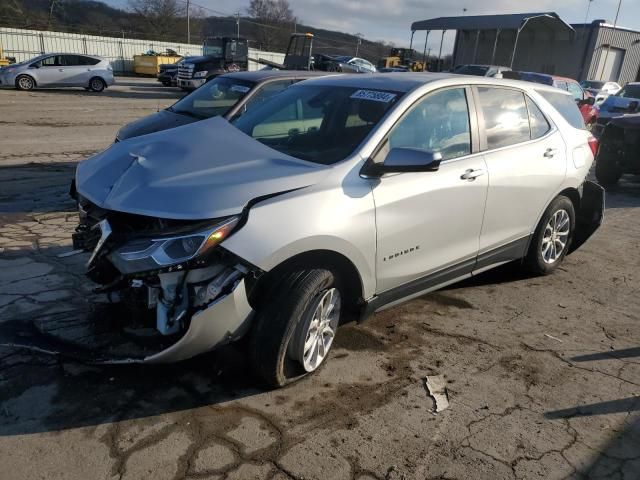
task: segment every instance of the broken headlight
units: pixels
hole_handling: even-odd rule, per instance
[[[228,219],[212,227],[202,230],[168,237],[156,238],[139,238],[126,243],[109,254],[109,258],[117,269],[124,274],[129,274],[169,267],[183,263],[194,259],[203,256],[229,236],[241,218],[236,216]]]

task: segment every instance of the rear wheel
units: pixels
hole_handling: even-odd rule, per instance
[[[89,85],[89,89],[94,92],[102,92],[106,87],[104,80],[98,77],[95,77],[90,80]]]
[[[558,196],[551,203],[543,215],[537,227],[530,245],[525,261],[526,267],[533,273],[543,275],[553,272],[563,261],[570,247],[575,229],[575,211],[572,201],[564,196]]]
[[[21,75],[16,79],[15,84],[16,88],[20,90],[31,90],[36,87],[35,86],[35,82],[33,78],[28,75]]]
[[[256,320],[249,342],[253,368],[261,379],[271,387],[281,387],[317,370],[326,359],[332,346],[339,322],[342,309],[342,292],[332,272],[322,269],[311,269],[292,272],[272,291],[268,303],[257,315]]]

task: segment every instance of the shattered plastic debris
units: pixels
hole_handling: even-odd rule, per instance
[[[560,343],[562,343],[564,342],[560,339],[556,337],[546,333],[544,333],[544,337],[545,336]]]
[[[440,375],[436,375],[434,376],[429,376],[425,377],[425,386],[429,394],[433,399],[435,403],[435,412],[440,412],[449,407],[449,399],[444,376]]]

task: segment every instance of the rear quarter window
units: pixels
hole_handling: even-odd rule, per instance
[[[542,90],[536,90],[539,94],[549,102],[564,118],[570,125],[577,129],[586,129],[583,118],[572,95],[558,92],[554,92]]]

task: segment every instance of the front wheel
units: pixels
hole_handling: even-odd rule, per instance
[[[575,211],[572,201],[564,196],[558,196],[551,203],[543,215],[537,227],[531,242],[525,261],[526,266],[533,274],[545,275],[553,272],[563,261],[571,245],[575,229]]]
[[[17,89],[22,90],[32,90],[35,86],[35,82],[33,78],[27,75],[20,75],[16,80],[15,84]]]
[[[286,276],[270,297],[269,303],[257,314],[256,321],[249,342],[253,368],[261,379],[271,387],[281,387],[317,370],[327,358],[335,337],[342,309],[342,297],[341,290],[332,272],[322,269],[310,269],[293,272]]]
[[[106,87],[105,81],[100,78],[96,77],[95,77],[90,80],[89,85],[90,90],[94,92],[102,92]]]

